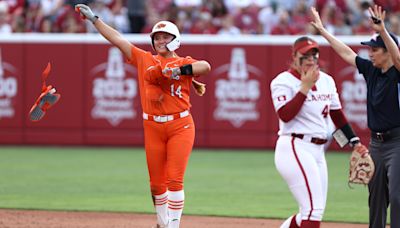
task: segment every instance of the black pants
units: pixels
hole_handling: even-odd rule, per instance
[[[370,152],[375,164],[375,172],[374,176],[368,185],[369,189],[369,206],[370,228],[385,228],[387,215],[387,210],[390,204],[390,218],[391,228],[400,228],[400,136],[397,136],[386,141],[382,141],[372,138],[369,147]]]

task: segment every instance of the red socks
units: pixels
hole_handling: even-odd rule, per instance
[[[302,228],[320,228],[320,223],[322,222],[318,221],[304,220],[302,220],[301,227]]]

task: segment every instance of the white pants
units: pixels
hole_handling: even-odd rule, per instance
[[[295,198],[299,206],[302,220],[322,221],[323,214],[325,209],[327,194],[327,188],[328,180],[327,168],[324,151],[324,145],[318,145],[290,136],[280,136],[277,142],[275,150],[275,164],[278,171],[288,185],[291,192]]]

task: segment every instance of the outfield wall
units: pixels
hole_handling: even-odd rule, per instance
[[[0,144],[30,145],[34,144],[65,145],[114,145],[139,146],[143,145],[142,121],[136,69],[130,65],[124,64],[123,57],[118,49],[111,46],[99,35],[18,34],[0,37]],[[207,83],[207,91],[205,97],[199,97],[192,93],[192,111],[196,124],[196,146],[202,147],[241,148],[274,148],[278,123],[271,101],[269,85],[272,79],[280,72],[288,68],[291,56],[290,44],[298,37],[288,36],[239,36],[235,37],[186,35],[182,39],[183,46],[177,51],[180,56],[190,55],[195,58],[208,60],[212,66],[212,73],[198,80]],[[321,45],[321,65],[326,72],[334,76],[342,101],[343,108],[353,126],[364,141],[368,142],[368,133],[366,111],[366,89],[364,80],[354,67],[349,66],[337,56],[321,37],[314,37]],[[41,73],[48,62],[52,62],[52,69],[47,83],[54,85],[62,95],[59,103],[49,111],[42,121],[35,123],[29,122],[28,113],[41,88]],[[368,56],[368,50],[359,45],[360,41],[370,39],[365,37],[340,37],[340,39],[352,46],[361,56]],[[141,48],[151,50],[150,42],[147,35],[125,35],[130,41]]]

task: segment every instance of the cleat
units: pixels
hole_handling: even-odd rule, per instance
[[[46,80],[51,69],[51,66],[49,62],[47,66],[45,69],[42,74],[42,91],[40,95],[35,102],[31,109],[29,113],[30,120],[34,122],[36,122],[42,119],[46,113],[46,111],[52,107],[53,105],[57,103],[60,98],[61,94],[55,94],[56,90],[53,86],[49,85],[47,87],[46,82]]]

